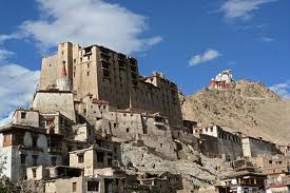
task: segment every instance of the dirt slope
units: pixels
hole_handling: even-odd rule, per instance
[[[206,126],[209,124],[217,124],[221,126],[228,127],[236,131],[238,131],[256,136],[261,136],[264,138],[272,140],[279,143],[288,144],[290,137],[290,101],[283,100],[277,95],[262,84],[244,80],[238,81],[233,89],[225,91],[211,90],[206,89],[191,96],[181,96],[182,109],[183,115],[185,119],[194,120],[200,122],[202,126]]]

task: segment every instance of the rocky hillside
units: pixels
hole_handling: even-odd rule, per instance
[[[255,136],[261,136],[264,138],[273,140],[274,142],[283,143],[289,143],[290,133],[290,101],[283,100],[273,92],[262,84],[244,80],[236,81],[234,88],[226,91],[214,90],[205,89],[191,96],[181,96],[182,110],[185,119],[194,120],[200,122],[202,127],[211,124],[217,124],[224,127],[228,127],[236,131],[238,131]]]
[[[214,184],[218,176],[225,173],[233,171],[231,167],[221,159],[215,158],[208,158],[200,153],[193,150],[190,145],[185,144],[181,142],[177,142],[181,145],[183,153],[183,158],[178,160],[169,160],[161,156],[153,150],[145,146],[139,146],[138,144],[130,142],[132,143],[121,143],[122,158],[122,162],[125,166],[125,170],[130,173],[130,171],[133,173],[143,172],[153,174],[158,173],[169,172],[173,174],[177,174],[182,176],[183,180],[183,190],[178,191],[178,193],[187,193],[191,191],[194,186],[199,187],[207,187],[210,185]]]

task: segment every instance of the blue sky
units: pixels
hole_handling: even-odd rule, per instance
[[[135,56],[139,61],[141,74],[148,75],[154,71],[162,71],[169,78],[177,82],[184,94],[191,94],[207,86],[210,79],[221,70],[229,68],[233,70],[235,79],[249,79],[262,82],[284,96],[289,97],[290,81],[290,53],[290,0],[195,0],[179,1],[175,0],[167,1],[140,0],[136,1],[128,0],[72,0],[68,1],[64,0],[8,0],[0,2],[0,118],[8,115],[15,108],[19,106],[25,106],[30,100],[39,76],[41,57],[52,53],[59,41],[68,40],[81,43],[83,45],[98,43],[129,54]]]

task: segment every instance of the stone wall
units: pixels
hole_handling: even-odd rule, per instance
[[[272,155],[279,153],[279,151],[274,143],[262,139],[251,137],[245,137],[241,139],[243,140],[242,141],[243,155],[246,157],[256,157],[256,156],[265,154]]]
[[[54,113],[59,112],[68,118],[73,121],[76,121],[74,105],[74,101],[73,94],[69,92],[48,92],[50,91],[44,92],[41,91],[37,92],[35,96],[32,105],[33,110],[37,110],[41,113]]]
[[[16,110],[13,117],[12,123],[17,125],[21,125],[35,127],[39,127],[39,120],[40,120],[39,116],[39,112],[35,111],[22,110],[20,109],[18,110]]]

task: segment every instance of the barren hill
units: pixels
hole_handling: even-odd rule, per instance
[[[181,96],[182,109],[183,115],[185,119],[201,122],[202,126],[206,126],[209,124],[216,124],[224,127],[228,127],[234,130],[255,136],[261,136],[264,138],[273,140],[275,142],[284,144],[289,143],[290,133],[290,101],[282,100],[279,96],[263,85],[259,83],[243,80],[236,82],[234,88],[225,91],[205,89],[191,96]]]

